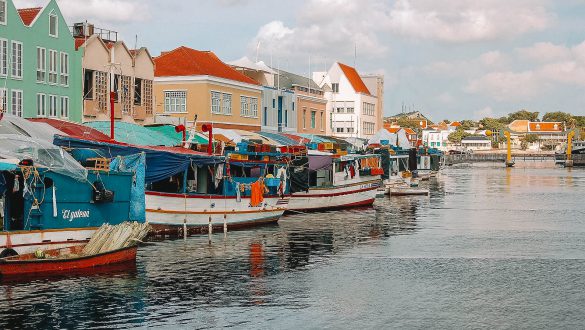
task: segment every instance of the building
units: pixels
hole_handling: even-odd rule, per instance
[[[154,118],[153,114],[154,100],[153,95],[154,61],[146,48],[135,49],[129,49],[123,41],[117,40],[117,32],[95,28],[92,24],[78,23],[73,26],[73,32],[76,42],[76,48],[82,57],[83,79],[83,121],[110,120],[110,92],[114,92],[114,119],[143,124],[152,123]]]
[[[269,132],[297,132],[297,115],[298,111],[297,106],[297,95],[292,87],[278,71],[269,67],[261,61],[256,63],[253,62],[246,57],[228,63],[235,69],[247,76],[253,79],[262,85],[262,106],[260,114],[261,116],[261,130]]]
[[[376,74],[368,74],[366,75],[362,75],[361,77],[368,89],[373,95],[377,97],[376,110],[376,116],[377,114],[376,123],[376,132],[383,127],[384,99],[384,76]]]
[[[324,135],[326,127],[326,117],[327,101],[324,97],[324,91],[312,79],[281,70],[277,70],[278,75],[277,79],[279,80],[278,84],[283,88],[291,90],[295,93],[297,101],[297,116],[296,120],[298,133],[315,134],[319,134]]]
[[[373,94],[370,91],[355,68],[337,62],[332,65],[328,72],[317,72],[313,73],[313,79],[319,87],[323,89],[325,98],[327,102],[326,134],[339,137],[351,137],[368,138],[372,136],[377,132],[375,127],[382,127],[382,123],[377,120],[382,116],[376,112],[382,109],[377,106],[378,98]]]
[[[492,148],[492,143],[490,139],[484,136],[470,136],[463,138],[461,141],[461,146],[466,150],[472,150],[476,151],[483,150],[491,150]]]
[[[537,137],[534,142],[527,143],[527,148],[533,150],[540,150],[544,148],[549,149],[560,149],[562,145],[567,142],[567,133],[565,129],[565,124],[561,122],[534,122],[527,120],[515,120],[507,126],[512,132],[511,137],[512,143],[514,147],[521,147],[522,142],[527,135],[534,135]]]
[[[398,125],[399,120],[404,120],[416,126],[422,130],[426,128],[433,123],[425,116],[421,112],[417,111],[410,112],[400,113],[393,116],[383,118],[384,123],[387,123],[391,125]]]
[[[81,121],[81,78],[81,58],[75,50],[75,43],[67,24],[55,0],[50,0],[43,8],[16,9],[12,0],[0,0],[0,109],[16,116],[28,118],[43,117],[61,118],[77,122]]]
[[[197,116],[197,126],[210,122],[216,127],[257,131],[261,130],[262,88],[258,82],[246,76],[223,62],[212,51],[200,51],[183,46],[164,53],[154,59],[155,65],[155,80],[154,85],[155,105],[157,116],[165,116],[185,119],[189,124]]]

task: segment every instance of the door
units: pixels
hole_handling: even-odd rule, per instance
[[[283,98],[284,97],[280,96],[278,98],[278,131],[281,132],[283,131]]]

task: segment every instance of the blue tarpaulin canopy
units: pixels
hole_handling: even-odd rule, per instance
[[[56,135],[53,144],[63,147],[71,148],[73,156],[79,161],[83,161],[93,157],[113,158],[119,156],[126,156],[144,153],[146,157],[146,176],[145,180],[147,184],[163,180],[175,175],[184,172],[191,165],[197,166],[210,165],[224,162],[224,157],[220,156],[212,156],[182,148],[134,146],[121,143],[116,143],[85,140]]]
[[[177,134],[178,139],[170,137],[160,132],[135,124],[117,121],[114,126],[115,130],[115,141],[141,146],[175,146],[179,144],[182,138],[182,134]],[[105,134],[110,134],[110,122],[106,121],[96,121],[94,122],[88,122],[83,125],[85,125],[100,131]]]

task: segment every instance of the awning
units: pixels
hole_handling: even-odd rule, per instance
[[[97,140],[110,140],[109,136],[95,129],[88,126],[70,122],[56,119],[48,118],[36,118],[28,120],[37,123],[45,123],[71,137],[75,137],[79,138]]]
[[[174,146],[178,145],[176,139],[170,138],[160,133],[136,124],[117,121],[115,124],[115,140],[121,142],[137,146]],[[95,129],[105,134],[109,134],[110,130],[110,121],[95,121],[86,123],[84,124]]]

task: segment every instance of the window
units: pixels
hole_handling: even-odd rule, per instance
[[[311,111],[311,128],[316,128],[316,111]]]
[[[57,96],[53,95],[49,95],[49,117],[57,117]]]
[[[0,24],[5,25],[6,25],[7,19],[7,5],[6,0],[0,0]]]
[[[303,129],[306,129],[306,115],[307,111],[306,108],[303,108],[303,114],[302,118],[303,124]]]
[[[138,106],[141,106],[142,104],[142,79],[139,78],[135,78],[134,89],[134,104]]]
[[[49,50],[49,76],[48,80],[49,84],[57,84],[57,51],[53,50]]]
[[[266,105],[263,109],[263,125],[266,126],[267,126],[268,116],[267,108]]]
[[[354,128],[352,127],[348,127],[347,129],[347,133],[354,133]]]
[[[273,109],[277,108],[276,107],[276,101],[273,97],[272,104]]]
[[[60,100],[61,112],[61,117],[64,118],[68,118],[69,116],[69,97],[62,96]]]
[[[362,107],[363,107],[362,112],[365,115],[374,116],[375,114],[375,105],[371,103],[363,102]]]
[[[121,85],[120,90],[120,94],[119,98],[121,99],[122,110],[122,114],[127,115],[131,115],[132,110],[133,98],[131,92],[133,84],[132,83],[132,77],[128,76],[122,75],[120,79],[120,83]],[[115,82],[116,86],[119,82]]]
[[[46,49],[41,47],[37,47],[37,82],[44,83],[46,78]]]
[[[241,106],[241,110],[240,115],[244,117],[245,117],[249,116],[248,105],[248,98],[245,96],[241,96],[240,98]]]
[[[292,111],[295,111],[295,102],[292,102]]]
[[[23,108],[22,104],[23,94],[22,90],[12,90],[11,93],[11,114],[18,117],[22,117],[23,115]]]
[[[108,110],[108,105],[110,97],[109,94],[109,88],[107,83],[107,79],[108,73],[101,71],[95,71],[93,76],[94,80],[93,84],[95,91],[94,93],[96,101],[97,106],[96,107],[97,111],[103,112]]]
[[[346,109],[346,113],[354,113],[354,108],[352,107],[347,107]]]
[[[375,123],[367,122],[363,122],[363,133],[366,134],[370,135],[375,133]]]
[[[51,13],[49,17],[49,35],[53,37],[58,37],[58,18],[56,14]]]
[[[0,112],[6,112],[7,110],[7,90],[4,88],[0,88]]]
[[[8,41],[5,39],[0,39],[0,76],[7,76],[8,74]]]
[[[337,133],[343,133],[344,132],[344,128],[340,127],[337,127],[336,130]]]
[[[45,117],[46,115],[46,95],[41,93],[37,94],[37,116],[40,117]]]
[[[258,99],[256,98],[250,98],[250,104],[251,116],[255,118],[259,117],[258,116]]]
[[[333,93],[339,93],[339,83],[332,83],[332,89]]]
[[[84,74],[84,78],[83,82],[84,86],[83,85],[84,91],[83,98],[86,100],[92,100],[93,98],[93,92],[94,72],[93,70],[85,69]]]
[[[153,96],[152,92],[153,82],[152,80],[143,80],[144,90],[143,102],[145,106],[145,113],[150,116],[153,112]]]
[[[324,120],[323,116],[324,114],[322,110],[320,113],[320,130],[323,131],[324,129]]]
[[[211,91],[211,112],[214,114],[221,114],[221,92]]]
[[[223,93],[222,96],[223,105],[222,103],[223,111],[223,113],[226,115],[231,115],[232,111],[232,95],[227,93]]]
[[[345,108],[343,107],[337,107],[336,110],[337,113],[343,113],[345,112]]]
[[[166,91],[165,96],[164,111],[167,113],[183,113],[187,112],[186,107],[186,91]]]
[[[63,51],[60,55],[60,81],[61,85],[66,86],[70,85],[69,84],[69,54],[67,53],[63,53]]]
[[[12,41],[11,44],[12,59],[11,57],[12,69],[11,76],[14,78],[21,79],[22,77],[23,51],[23,46],[21,42],[16,41]]]

